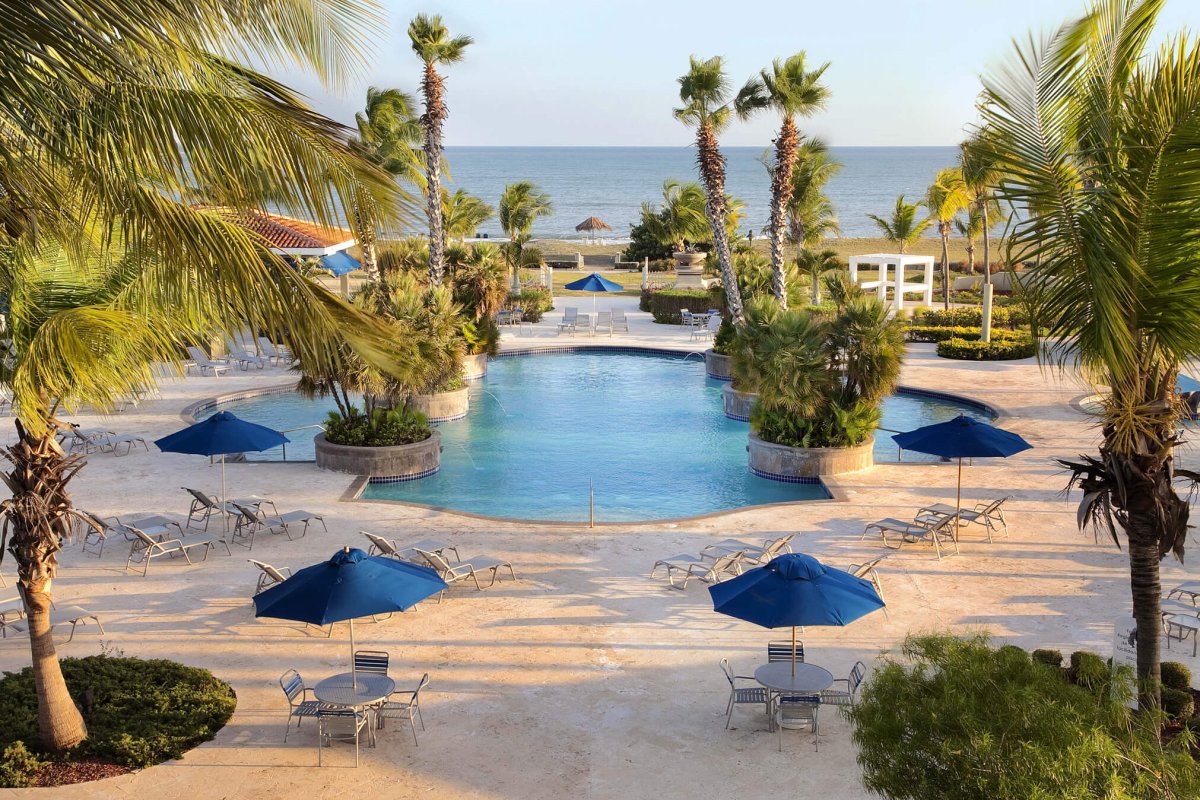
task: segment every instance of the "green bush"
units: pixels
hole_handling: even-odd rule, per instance
[[[723,317],[722,322],[713,338],[713,349],[716,353],[728,355],[736,333],[736,329],[728,315]]]
[[[665,289],[642,294],[649,295],[648,309],[657,324],[682,324],[681,310],[686,308],[693,312],[705,313],[709,308],[721,308],[715,293],[697,290],[683,290]]]
[[[926,326],[945,327],[978,327],[982,325],[982,307],[972,307],[970,308],[953,308],[946,310],[929,310],[913,320],[918,324]],[[1023,328],[1029,325],[1029,316],[1021,305],[1006,307],[992,307],[992,328],[1008,327],[1013,328]]]
[[[466,354],[471,355],[487,354],[494,357],[499,351],[500,331],[494,320],[485,318],[474,322],[466,321],[461,324],[461,334],[466,346]]]
[[[1189,669],[1183,664],[1179,662],[1162,662],[1161,667],[1161,682],[1163,686],[1182,691],[1190,691],[1192,677]]]
[[[332,444],[363,447],[382,447],[409,444],[428,439],[431,433],[427,418],[418,410],[405,406],[390,409],[376,408],[370,416],[352,406],[345,417],[334,411],[329,412],[325,425],[325,439]]]
[[[21,788],[33,785],[33,779],[41,768],[48,763],[29,751],[21,740],[8,745],[0,756],[0,787],[7,788]]]
[[[541,287],[527,288],[518,293],[509,293],[506,305],[508,309],[522,308],[522,319],[535,323],[539,322],[544,314],[552,309],[553,303],[549,290]]]
[[[1033,357],[1036,353],[1036,346],[1031,338],[1021,338],[1009,340],[998,339],[991,342],[969,341],[959,338],[952,338],[937,344],[937,353],[939,357],[958,360],[989,361],[1015,360]]]
[[[997,653],[1007,659],[1015,659],[1025,661],[1030,660],[1030,654],[1022,648],[1015,645],[1007,644],[998,648]]]
[[[1161,699],[1163,711],[1173,720],[1191,719],[1195,712],[1195,706],[1194,697],[1190,691],[1184,691],[1164,686],[1161,689]]]
[[[645,258],[649,258],[652,262],[670,259],[672,255],[672,246],[660,242],[650,224],[649,226],[644,220],[630,227],[630,241],[623,253],[623,260],[632,261],[641,261]]]
[[[961,339],[967,341],[979,341],[982,334],[981,329],[962,326],[949,327],[922,325],[914,325],[907,328],[906,335],[909,342],[941,342],[953,338]],[[1023,338],[1028,338],[1026,334],[1004,328],[992,329],[992,342],[1013,341]]]
[[[172,661],[102,656],[61,660],[63,675],[71,695],[80,697],[87,693],[93,698],[87,721],[89,736],[83,743],[59,758],[70,760],[97,759],[133,768],[141,768],[180,757],[189,750],[210,739],[229,721],[237,702],[232,689],[206,670],[190,667]],[[19,785],[37,769],[38,755],[25,749],[37,743],[37,704],[32,667],[0,678],[0,749],[0,785]]]
[[[1097,689],[1108,683],[1111,674],[1110,667],[1102,657],[1089,651],[1076,651],[1071,654],[1068,675],[1071,681],[1081,686]]]
[[[1061,669],[1063,660],[1063,655],[1061,651],[1053,649],[1043,649],[1035,649],[1031,654],[1033,661],[1051,666],[1057,669]]]
[[[991,649],[985,637],[922,636],[907,638],[898,657],[886,658],[864,685],[857,705],[843,709],[854,725],[853,735],[866,789],[891,800],[994,800],[1008,798],[1157,800],[1200,796],[1200,768],[1182,747],[1162,747],[1159,736],[1160,715],[1134,713],[1123,705],[1132,695],[1133,680],[1129,670],[1122,670],[1112,693],[1094,693],[1063,680],[1062,674],[1006,649]]]

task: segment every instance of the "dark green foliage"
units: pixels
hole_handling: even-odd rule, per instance
[[[944,358],[960,360],[989,361],[1015,360],[1033,357],[1036,353],[1036,345],[1031,338],[1025,338],[1010,340],[995,340],[991,342],[969,341],[959,338],[952,338],[937,344],[937,355]]]
[[[979,341],[982,335],[980,327],[969,327],[961,326],[949,327],[922,325],[912,325],[906,329],[906,335],[909,342],[941,342],[953,338],[968,341]],[[993,342],[1009,342],[1023,338],[1027,338],[1027,334],[1003,328],[994,328],[991,337]]]
[[[1006,659],[1011,659],[1026,660],[1030,658],[1029,654],[1023,649],[1014,645],[1003,645],[997,649],[998,655]]]
[[[1071,681],[1078,685],[1098,690],[1106,688],[1111,678],[1111,669],[1105,660],[1097,654],[1086,651],[1076,651],[1071,654],[1068,675]]]
[[[718,330],[714,336],[713,343],[713,349],[716,353],[723,354],[728,354],[736,333],[736,329],[729,316],[725,316]]]
[[[335,412],[330,412],[325,423],[325,438],[332,444],[365,447],[382,447],[409,444],[425,440],[432,434],[427,419],[421,412],[406,406],[387,409],[377,407],[369,417],[351,405],[348,416],[344,417]]]
[[[1161,699],[1163,711],[1173,720],[1189,719],[1195,714],[1195,704],[1194,697],[1191,692],[1163,686],[1161,690]]]
[[[1053,649],[1036,649],[1031,653],[1033,661],[1051,666],[1057,669],[1062,669],[1063,655],[1061,651]]]
[[[985,637],[910,636],[902,647],[902,658],[886,659],[865,682],[858,705],[844,710],[853,723],[865,788],[891,800],[1110,800],[1179,800],[1200,796],[1200,769],[1183,747],[1162,747],[1158,734],[1159,717],[1151,713],[1135,715],[1123,705],[1132,694],[1132,675],[1122,670],[1113,692],[1093,692],[1065,681],[1061,674],[1010,648],[991,649]]]
[[[940,327],[980,327],[982,323],[982,307],[954,308],[946,310],[929,310],[923,313],[919,319],[913,321],[920,325]],[[993,329],[1006,327],[1016,329],[1023,329],[1029,326],[1029,315],[1022,305],[1006,307],[992,307],[992,321]]]
[[[87,721],[89,738],[65,756],[72,760],[95,758],[138,769],[182,756],[185,752],[212,738],[229,720],[237,703],[231,688],[206,670],[183,665],[172,661],[94,656],[78,659],[66,658],[60,662],[69,691],[77,698],[89,690],[95,699]],[[31,667],[0,679],[0,748],[0,782],[13,787],[37,769],[36,754],[29,754],[21,744],[37,742],[37,706]]]
[[[550,293],[547,289],[540,287],[524,288],[520,293],[509,293],[506,305],[508,309],[522,308],[522,318],[530,322],[539,322],[544,314],[552,309],[553,303]]]
[[[709,308],[725,308],[716,293],[697,290],[682,290],[666,289],[643,293],[643,297],[648,297],[648,309],[652,314],[655,322],[662,324],[682,324],[681,310],[686,308],[694,313],[706,313]]]
[[[672,247],[659,241],[656,234],[644,220],[631,227],[630,236],[630,242],[624,251],[624,261],[641,261],[645,258],[649,258],[652,262],[670,259],[672,255]]]
[[[32,785],[32,781],[37,772],[48,763],[29,751],[23,741],[15,741],[8,745],[0,756],[0,788],[20,788]]]
[[[851,447],[864,444],[878,426],[881,416],[879,405],[858,401],[845,407],[832,401],[823,407],[821,414],[811,417],[800,416],[780,407],[770,407],[760,402],[755,404],[750,420],[758,436],[765,441],[786,446],[804,448],[827,447]]]
[[[492,319],[485,318],[475,322],[464,322],[461,327],[462,336],[466,345],[466,352],[470,355],[486,354],[494,357],[499,351],[500,332],[498,327]]]
[[[1184,691],[1190,691],[1192,677],[1189,669],[1183,664],[1179,662],[1162,662],[1161,667],[1161,682],[1163,686]]]

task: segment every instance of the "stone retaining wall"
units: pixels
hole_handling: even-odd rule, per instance
[[[873,437],[860,446],[844,448],[796,448],[764,442],[751,431],[748,442],[749,467],[754,474],[771,479],[785,481],[851,472],[873,466]]]
[[[408,404],[425,414],[431,422],[439,422],[459,419],[466,416],[469,408],[469,389],[465,387],[458,390],[427,395],[413,395],[409,397]]]
[[[711,348],[704,352],[706,373],[709,377],[719,380],[728,381],[732,381],[731,366],[731,360],[730,356],[717,353]]]
[[[748,422],[754,405],[758,397],[757,393],[743,392],[734,389],[731,384],[722,388],[723,407],[725,416],[733,420]]]
[[[436,429],[428,439],[413,444],[385,447],[365,447],[338,445],[327,442],[324,433],[318,434],[314,439],[317,466],[322,469],[376,478],[398,480],[411,480],[433,474],[440,468],[440,434]]]
[[[488,357],[486,353],[471,355],[465,355],[463,361],[463,376],[466,381],[482,379],[487,373],[487,367]]]

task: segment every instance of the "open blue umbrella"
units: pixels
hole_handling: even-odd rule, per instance
[[[596,311],[596,292],[617,292],[624,291],[625,287],[620,284],[606,279],[595,272],[583,278],[566,284],[564,288],[574,291],[585,291],[593,293],[593,315]]]
[[[885,605],[870,581],[855,577],[848,572],[824,567],[816,558],[805,554],[794,553],[778,556],[764,566],[755,568],[727,581],[709,587],[715,611],[768,628],[792,627],[792,674],[795,674],[796,627],[809,625],[826,626],[843,626]]]
[[[204,420],[155,441],[156,446],[163,451],[208,456],[262,451],[290,442],[285,435],[270,428],[243,420],[228,411],[221,411]],[[221,460],[221,503],[226,501],[225,459]],[[226,519],[222,513],[224,531]]]
[[[946,422],[929,425],[912,431],[893,435],[893,439],[901,448],[945,458],[958,458],[957,491],[955,509],[961,509],[962,458],[1005,457],[1033,448],[1028,442],[1018,435],[961,414],[954,419]],[[957,541],[960,516],[956,513],[955,536]]]
[[[329,255],[323,256],[319,259],[322,267],[330,272],[334,275],[339,277],[355,270],[362,268],[362,265],[355,259],[347,254],[343,251],[339,251]]]
[[[433,569],[385,557],[370,557],[361,549],[345,547],[326,561],[302,569],[284,581],[254,597],[255,616],[291,620],[320,625],[349,620],[351,660],[353,664],[354,640],[353,622],[355,618],[405,610],[448,587],[446,583]]]

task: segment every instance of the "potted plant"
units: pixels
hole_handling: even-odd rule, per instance
[[[440,434],[431,428],[425,415],[407,406],[396,407],[370,407],[364,412],[353,406],[329,413],[324,431],[315,437],[316,463],[319,468],[377,478],[414,479],[432,474],[440,468]]]
[[[468,248],[455,248],[447,252],[451,273],[452,298],[461,308],[460,335],[464,342],[463,377],[467,380],[479,379],[486,375],[488,358],[498,352],[500,332],[494,321],[497,313],[504,307],[509,292],[505,272],[504,260],[497,247],[479,244]]]

